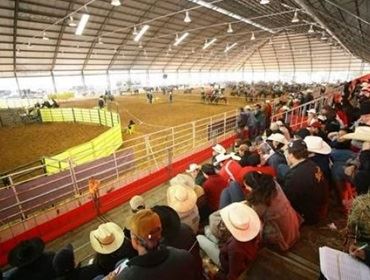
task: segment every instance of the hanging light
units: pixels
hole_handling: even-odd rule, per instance
[[[195,49],[193,47],[191,51],[193,53],[195,53]]]
[[[298,23],[300,21],[298,17],[298,11],[295,11],[294,14],[293,19],[290,21],[293,23]]]
[[[168,52],[171,52],[172,50],[171,44],[170,46],[169,44]]]
[[[132,34],[136,36],[138,34],[137,29],[136,25],[135,27],[134,25],[133,32]]]
[[[260,4],[265,5],[270,3],[270,0],[261,0],[260,3]]]
[[[29,40],[27,44],[28,48],[32,48],[31,42]]]
[[[250,39],[252,41],[254,41],[256,39],[255,36],[254,32],[253,31]]]
[[[233,31],[231,23],[229,23],[228,26],[227,33],[233,33]]]
[[[111,0],[111,5],[114,6],[120,6],[121,4],[120,0]]]
[[[98,44],[102,44],[101,45],[105,43],[103,42],[101,37],[99,37],[98,40]]]
[[[77,25],[74,21],[73,17],[71,16],[69,17],[69,21],[68,25],[71,27],[76,27]]]
[[[141,40],[139,43],[139,47],[140,49],[143,48]]]
[[[190,23],[191,21],[191,19],[189,15],[189,11],[186,11],[185,14],[184,22],[186,23]]]
[[[308,32],[310,34],[314,33],[315,31],[312,24],[311,24],[309,29]]]
[[[42,39],[48,41],[46,40],[50,40],[49,39],[46,34],[46,32],[43,32],[43,35]]]
[[[16,51],[16,54],[19,55],[20,55],[21,51],[19,47],[18,47]]]
[[[323,40],[327,40],[328,39],[325,32],[326,31],[322,31],[322,35],[320,39]]]
[[[273,43],[273,41],[271,37],[269,39],[269,45],[272,45]]]
[[[85,13],[86,14],[82,14],[81,18],[76,30],[75,34],[78,35],[82,35],[83,31],[84,30],[90,16],[89,14]]]

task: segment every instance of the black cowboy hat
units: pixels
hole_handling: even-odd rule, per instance
[[[168,206],[162,205],[157,205],[152,208],[153,211],[159,215],[162,226],[162,236],[166,239],[171,239],[175,237],[178,233],[180,231],[181,223],[180,218],[176,211],[172,208]]]
[[[35,261],[41,256],[44,250],[45,244],[41,238],[38,237],[22,241],[8,253],[8,263],[15,267],[23,267],[33,263]]]

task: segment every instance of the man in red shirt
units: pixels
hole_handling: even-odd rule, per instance
[[[216,173],[214,166],[210,164],[206,164],[202,165],[201,170],[206,180],[203,184],[203,186],[207,202],[208,207],[210,208],[212,212],[218,210],[220,198],[222,190],[226,188],[228,184],[227,179],[226,181],[223,177]]]

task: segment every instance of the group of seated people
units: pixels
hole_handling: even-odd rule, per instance
[[[96,253],[91,264],[84,266],[75,265],[73,247],[69,244],[55,253],[44,251],[44,242],[38,238],[22,242],[10,252],[8,259],[10,265],[17,268],[8,274],[8,279],[158,279],[170,280],[215,279],[235,280],[253,265],[260,249],[264,246],[280,251],[289,251],[300,238],[301,227],[327,222],[328,212],[332,211],[331,193],[335,194],[339,206],[348,211],[348,237],[347,250],[354,257],[370,265],[370,249],[362,245],[370,240],[370,196],[368,192],[370,185],[370,87],[363,87],[365,97],[360,103],[361,116],[353,124],[353,130],[338,121],[338,126],[333,126],[333,120],[326,115],[328,108],[308,118],[307,127],[293,132],[283,120],[272,123],[262,136],[244,140],[240,138],[229,153],[220,143],[212,147],[213,155],[211,161],[203,164],[191,163],[186,171],[177,175],[170,180],[166,195],[167,205],[153,205],[150,209],[142,196],[133,196],[130,201],[132,216],[124,229],[112,222],[104,223],[90,233],[90,243]],[[357,190],[357,197],[349,205],[344,194],[349,188]],[[218,268],[212,271],[207,265],[207,258]]]

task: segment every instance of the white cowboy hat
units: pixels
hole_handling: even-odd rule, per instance
[[[145,202],[142,196],[136,195],[132,197],[129,202],[130,206],[133,211],[136,211],[140,209],[145,209]]]
[[[320,115],[316,118],[322,121],[326,121],[327,119],[327,117],[323,115]]]
[[[184,174],[178,174],[170,180],[170,185],[173,186],[180,185],[182,186],[194,188],[195,184],[193,179],[190,175]]]
[[[304,142],[305,142],[307,146],[307,150],[314,153],[326,155],[331,153],[331,148],[321,137],[317,136],[307,136],[304,138]]]
[[[229,154],[218,154],[215,158],[214,166],[216,166],[220,164],[222,162],[226,160],[231,158],[231,155]]]
[[[366,126],[359,126],[355,128],[355,132],[346,134],[341,137],[343,139],[349,139],[361,141],[368,142],[370,141],[370,127]]]
[[[290,109],[288,106],[284,105],[284,107],[283,105],[281,109],[285,111],[291,110]]]
[[[242,158],[235,153],[236,152],[231,152],[230,155],[231,158],[236,161],[240,161],[241,159]]]
[[[279,126],[284,126],[284,123],[281,121],[279,120],[275,123]]]
[[[103,254],[109,254],[115,251],[120,248],[123,243],[124,239],[124,234],[122,229],[117,224],[110,222],[102,224],[97,229],[90,232],[90,242],[93,249],[97,252]]]
[[[272,122],[270,125],[270,129],[274,131],[278,130],[279,128],[278,124],[276,122]]]
[[[169,206],[179,213],[183,213],[188,211],[192,209],[196,206],[197,196],[194,190],[188,187],[186,187],[179,185],[175,185],[177,186],[170,186],[167,191],[167,200],[168,206]]]
[[[196,170],[201,168],[201,166],[195,163],[191,163],[193,164],[190,164],[188,169],[186,169],[187,174],[188,173],[191,173],[195,171]]]
[[[284,135],[280,133],[274,133],[270,135],[267,139],[267,140],[274,141],[281,143],[285,145],[289,143],[288,142]]]
[[[219,154],[223,154],[226,153],[226,149],[221,145],[220,144],[216,144],[216,145],[212,147],[212,149],[215,153]]]
[[[237,241],[246,242],[253,239],[259,234],[261,227],[261,223],[259,218],[256,212],[251,208],[242,202],[236,202],[227,206],[220,210],[221,218],[226,227]]]
[[[306,112],[309,113],[316,114],[316,110],[312,108],[313,109],[310,109]]]

